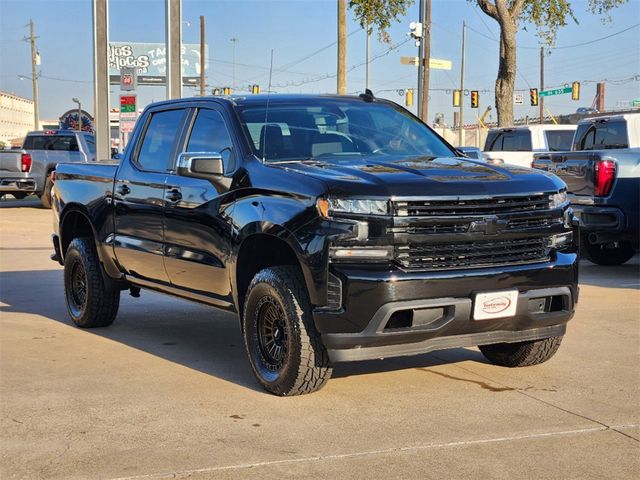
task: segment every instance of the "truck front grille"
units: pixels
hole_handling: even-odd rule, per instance
[[[486,198],[472,198],[468,199],[462,198],[451,200],[397,200],[393,202],[394,215],[404,217],[454,216],[469,215],[487,215],[527,211],[550,210],[549,194],[536,194],[521,196]]]
[[[549,261],[550,249],[551,242],[549,237],[532,237],[516,239],[464,242],[457,243],[427,244],[413,244],[396,246],[396,260],[403,268],[426,270],[442,270],[462,268],[476,268],[544,262]]]

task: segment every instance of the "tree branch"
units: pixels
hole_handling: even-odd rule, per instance
[[[510,9],[509,10],[513,18],[518,18],[520,15],[525,2],[525,0],[514,0]]]
[[[498,12],[495,5],[488,0],[477,0],[477,3],[483,12],[497,21],[499,21],[499,17]]]

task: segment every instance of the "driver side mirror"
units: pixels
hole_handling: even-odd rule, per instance
[[[178,155],[177,168],[177,174],[181,176],[199,178],[209,178],[213,176],[222,176],[224,173],[224,165],[221,153],[217,152],[184,152]]]

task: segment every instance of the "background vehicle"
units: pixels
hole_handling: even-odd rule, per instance
[[[564,151],[571,149],[571,144],[576,127],[575,125],[546,125],[531,125],[491,129],[488,134],[483,151],[486,158],[490,159],[495,158],[503,159],[504,163],[526,167],[530,167],[535,152]]]
[[[507,367],[525,366],[544,362],[556,352],[577,301],[577,260],[572,219],[561,180],[532,170],[500,167],[455,156],[457,151],[402,107],[369,95],[354,97],[292,95],[254,95],[247,97],[185,99],[154,104],[141,115],[120,164],[59,165],[52,197],[57,222],[54,237],[55,259],[63,263],[68,314],[81,328],[111,325],[118,311],[120,290],[129,289],[136,296],[142,287],[203,302],[239,314],[247,352],[255,377],[269,391],[283,396],[319,390],[330,377],[333,363],[422,353],[437,349],[477,345],[491,362]]]
[[[0,195],[10,194],[19,199],[32,194],[38,195],[46,208],[50,208],[51,173],[59,162],[84,162],[95,161],[95,142],[93,134],[68,130],[47,130],[30,132],[25,138],[23,148],[19,150],[0,150]]]
[[[475,147],[470,147],[465,146],[461,147],[456,147],[457,150],[465,155],[466,157],[478,160],[497,165],[500,165],[504,163],[503,159],[497,158],[487,158],[484,154],[479,148]]]
[[[584,119],[578,123],[571,152],[537,154],[532,166],[556,174],[566,182],[569,195],[576,217],[580,220],[581,236],[581,250],[584,256],[595,263],[603,265],[619,265],[630,259],[637,250],[640,237],[640,114],[627,114]]]

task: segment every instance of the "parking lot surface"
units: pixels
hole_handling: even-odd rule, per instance
[[[330,383],[317,394],[282,399],[265,393],[252,378],[236,317],[210,308],[145,291],[138,300],[124,293],[117,321],[107,329],[81,330],[71,325],[65,310],[61,267],[49,260],[52,214],[31,201],[2,202],[0,210],[0,391],[2,414],[0,428],[0,478],[156,479],[171,478],[449,478],[640,478],[640,257],[620,267],[601,267],[582,262],[580,303],[558,354],[546,364],[522,369],[508,369],[489,365],[477,349],[454,349],[413,357],[337,365]]]

